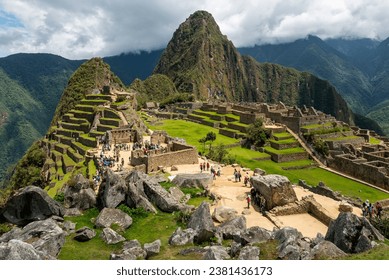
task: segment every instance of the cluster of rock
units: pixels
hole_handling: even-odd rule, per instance
[[[203,202],[192,215],[189,221],[186,229],[178,228],[172,235],[169,240],[169,244],[178,246],[191,244],[194,245],[200,245],[206,242],[211,242],[213,245],[202,248],[194,247],[194,248],[182,250],[181,254],[196,253],[201,255],[203,259],[243,259],[258,260],[260,255],[260,250],[257,244],[267,242],[272,240],[276,240],[278,245],[277,250],[279,259],[295,260],[303,259],[304,260],[326,258],[340,258],[349,253],[353,253],[365,251],[370,249],[377,244],[377,240],[383,241],[384,237],[371,225],[367,219],[358,217],[350,212],[341,213],[338,218],[331,223],[328,231],[325,237],[319,234],[313,239],[305,237],[295,229],[290,227],[286,227],[270,231],[257,226],[246,228],[246,220],[244,216],[237,216],[233,214],[218,226],[214,225],[209,209],[209,203]],[[232,240],[231,245],[227,247],[221,245],[223,240]],[[219,216],[214,214],[215,217]]]
[[[177,228],[168,241],[171,246],[179,246],[192,244],[193,248],[182,249],[181,254],[198,253],[205,259],[237,259],[258,260],[261,252],[257,244],[274,240],[277,241],[278,259],[295,259],[340,258],[346,254],[363,252],[377,245],[376,240],[383,241],[384,237],[374,228],[366,218],[357,216],[348,211],[340,213],[337,219],[329,222],[329,228],[325,237],[318,235],[315,239],[306,238],[294,228],[286,227],[270,231],[257,226],[247,228],[245,216],[238,216],[237,210],[227,207],[218,207],[211,216],[209,203],[203,202],[191,215],[186,229]],[[98,236],[108,244],[124,243],[120,252],[111,253],[110,258],[123,260],[136,259],[147,259],[159,252],[161,245],[160,239],[142,246],[136,239],[128,241],[118,233],[130,227],[133,219],[121,210],[113,208],[123,203],[131,207],[142,207],[155,213],[157,207],[166,212],[192,210],[179,200],[185,195],[178,189],[169,193],[155,181],[144,174],[136,171],[119,175],[108,171],[97,196],[91,195],[89,181],[79,176],[73,185],[65,188],[65,205],[71,209],[84,210],[96,205],[102,206],[102,210],[94,221],[94,228],[100,228],[102,233]],[[31,186],[21,190],[12,197],[0,212],[0,218],[17,226],[10,231],[0,236],[0,259],[25,259],[36,260],[57,258],[68,234],[73,234],[74,239],[81,242],[86,242],[96,237],[96,229],[85,227],[76,230],[76,225],[63,219],[66,212],[63,206],[49,197],[44,190]],[[252,177],[253,186],[266,196],[270,206],[281,211],[289,207],[316,209],[315,202],[308,197],[304,202],[288,202],[287,197],[278,193],[287,192],[291,185],[281,176],[273,175],[259,176]],[[222,240],[232,240],[229,247],[222,246]],[[205,243],[212,244],[205,247],[197,246]],[[215,220],[219,225],[215,226]]]

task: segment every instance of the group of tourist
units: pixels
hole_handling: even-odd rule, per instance
[[[366,200],[362,205],[362,213],[364,217],[369,217],[367,218],[372,219],[374,215],[379,219],[381,219],[382,211],[382,206],[378,200],[375,204],[374,206],[369,200]]]
[[[248,204],[248,207],[246,208],[250,208],[250,203],[259,207],[260,211],[263,215],[265,215],[266,205],[266,200],[263,195],[259,194],[261,193],[259,192],[252,187],[251,186],[250,192],[247,196],[246,200]]]
[[[200,163],[200,172],[207,171],[209,171],[210,167],[210,166],[209,162],[204,162]]]

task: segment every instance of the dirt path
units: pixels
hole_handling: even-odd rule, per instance
[[[226,166],[221,168],[221,176],[216,178],[209,190],[221,198],[216,204],[211,206],[211,214],[217,206],[227,206],[236,209],[240,216],[244,210],[247,210],[247,204],[245,199],[250,189],[244,186],[243,182],[235,182],[233,175],[234,169],[232,166]],[[304,236],[311,237],[316,237],[317,233],[326,234],[328,227],[312,216],[308,214],[296,214],[298,215],[278,216],[278,220],[286,226],[290,226],[298,229]],[[330,214],[334,220],[339,214],[338,209],[340,202],[327,197],[315,194],[296,185],[294,188],[296,195],[299,200],[308,195],[313,195],[317,202],[321,204]],[[257,207],[250,206],[249,212],[244,215],[246,217],[247,227],[258,226],[271,230],[276,226],[268,219],[261,215]],[[200,173],[199,164],[190,164],[188,165],[179,165],[177,171],[171,171],[172,175],[183,173]],[[354,213],[361,216],[361,209],[354,207]],[[198,162],[204,162],[200,158]],[[253,172],[249,172],[251,176]]]

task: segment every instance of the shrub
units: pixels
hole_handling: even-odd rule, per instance
[[[118,210],[119,209],[133,218],[133,220],[135,220],[148,217],[149,213],[148,211],[141,207],[137,208],[131,208],[126,205],[122,204],[118,206]]]

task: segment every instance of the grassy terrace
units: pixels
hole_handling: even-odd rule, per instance
[[[305,153],[306,151],[302,148],[301,147],[291,148],[279,150],[273,148],[269,146],[264,148],[266,149],[265,150],[271,153],[278,154],[290,154]]]
[[[332,122],[327,122],[323,124],[314,124],[303,126],[300,128],[306,129],[310,129],[325,128],[334,126],[332,124]]]
[[[351,140],[360,138],[360,137],[352,135],[353,136],[342,136],[338,137],[324,138],[325,141],[340,141]]]
[[[211,111],[195,110],[194,109],[193,113],[199,112],[201,113],[205,113],[211,116],[211,115],[216,116],[216,115],[219,116],[224,116],[235,119],[237,121],[239,121],[240,117],[236,115],[230,113],[228,114],[218,114],[217,112]]]
[[[289,139],[277,140],[273,140],[275,139],[270,140],[270,142],[281,144],[287,144],[296,143],[297,141],[296,139],[292,138],[287,138]]]
[[[352,197],[359,197],[363,200],[368,199],[372,201],[389,198],[388,194],[372,188],[368,186],[343,177],[317,167],[293,170],[287,168],[293,167],[306,166],[313,162],[309,160],[303,160],[292,162],[280,163],[276,163],[270,160],[265,160],[269,155],[262,153],[246,149],[239,147],[229,148],[230,154],[235,157],[237,163],[252,170],[258,167],[266,170],[268,174],[278,174],[286,176],[294,183],[297,183],[299,179],[305,180],[310,185],[315,186],[321,181],[334,190],[340,192],[344,195]],[[203,125],[182,120],[161,120],[152,125],[148,124],[151,130],[164,130],[173,137],[178,137],[186,139],[187,143],[197,147],[200,152],[204,147],[197,141],[206,135],[206,133],[212,131],[217,133],[216,129]],[[216,140],[212,145],[221,144],[227,145],[238,142],[234,139],[217,134]],[[301,147],[297,149],[286,149],[294,152],[303,151]],[[277,133],[276,136],[288,136],[288,133]]]

